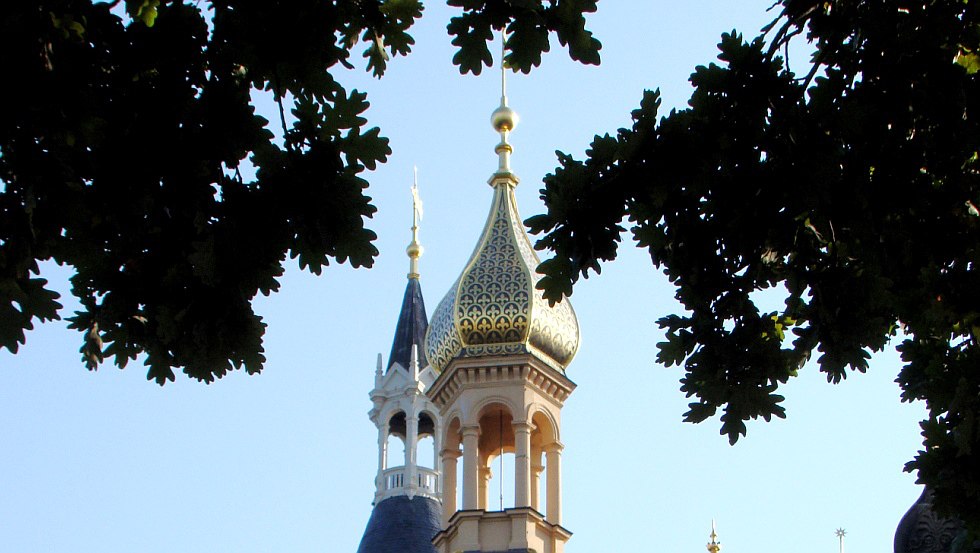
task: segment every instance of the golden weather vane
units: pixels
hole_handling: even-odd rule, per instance
[[[721,549],[721,543],[717,541],[718,536],[716,532],[716,527],[714,518],[712,519],[711,528],[711,532],[709,536],[710,540],[706,547],[709,553],[718,553]]]
[[[406,250],[407,253],[410,258],[410,271],[407,278],[414,279],[420,278],[418,261],[423,252],[423,249],[418,239],[419,223],[423,216],[422,202],[418,192],[418,168],[414,166],[414,178],[411,192],[413,201],[412,240]]]

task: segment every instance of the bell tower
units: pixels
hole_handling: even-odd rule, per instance
[[[520,220],[514,190],[519,181],[509,165],[513,148],[508,140],[518,121],[517,114],[508,107],[504,77],[500,106],[494,111],[490,121],[502,139],[496,147],[498,167],[489,180],[493,193],[489,216],[475,250],[463,272],[437,308],[425,339],[426,357],[438,376],[426,393],[445,422],[441,438],[443,497],[442,529],[432,541],[439,553],[508,552],[561,553],[571,533],[561,525],[561,408],[576,385],[564,374],[579,345],[579,327],[568,300],[551,306],[535,286],[541,277],[535,271],[539,261]],[[513,503],[491,510],[489,483],[495,459],[512,458],[512,466],[504,466],[504,473],[512,477]]]

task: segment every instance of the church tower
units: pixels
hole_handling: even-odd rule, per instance
[[[418,236],[421,207],[416,185],[412,187],[413,201],[412,240],[407,249],[410,265],[407,284],[387,365],[383,365],[379,353],[375,377],[375,385],[370,395],[373,405],[369,417],[378,429],[378,467],[375,483],[374,507],[357,553],[436,553],[430,540],[440,530],[441,518],[439,464],[440,437],[443,431],[438,411],[424,394],[437,377],[429,365],[422,344],[428,325],[420,283],[419,261],[422,251]],[[400,443],[404,448],[404,455],[392,450]],[[421,457],[431,458],[427,467]]]
[[[551,306],[535,286],[541,277],[535,272],[539,261],[520,220],[514,192],[519,180],[510,169],[511,144],[507,141],[519,118],[507,105],[505,82],[500,107],[491,116],[492,125],[502,138],[495,150],[500,161],[489,182],[493,192],[489,216],[472,257],[435,312],[425,339],[425,356],[438,376],[426,393],[439,410],[445,428],[441,431],[443,491],[442,531],[432,540],[438,553],[474,552],[561,553],[571,533],[561,526],[561,463],[560,410],[575,386],[564,371],[579,347],[579,327],[568,300]],[[495,459],[510,458],[512,466],[500,464],[513,485],[513,503],[491,511],[489,483]],[[461,490],[461,504],[456,503]]]

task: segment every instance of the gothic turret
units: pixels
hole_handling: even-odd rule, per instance
[[[393,365],[397,364],[408,370],[412,348],[417,347],[419,356],[418,362],[421,367],[426,367],[428,364],[423,345],[428,323],[420,282],[419,262],[423,249],[418,239],[419,225],[422,209],[416,183],[412,188],[413,200],[413,212],[412,239],[405,251],[410,259],[410,267],[407,284],[396,328],[395,335],[388,361],[387,370],[391,370]]]
[[[441,492],[438,461],[439,440],[442,430],[441,420],[425,392],[435,379],[435,373],[429,367],[421,347],[428,324],[421,290],[418,262],[423,250],[418,240],[418,226],[422,210],[415,184],[413,188],[413,213],[412,240],[407,250],[410,261],[408,281],[387,366],[379,353],[375,375],[375,385],[370,395],[373,403],[369,416],[378,429],[378,468],[375,480],[374,508],[357,553],[435,553],[430,539],[439,531],[441,508],[440,504]],[[392,450],[403,445],[404,455]]]

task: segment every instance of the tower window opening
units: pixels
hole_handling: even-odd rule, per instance
[[[515,482],[514,478],[515,456],[513,452],[506,452],[502,455],[497,455],[489,460],[490,476],[487,487],[487,510],[502,510],[515,507],[514,488]]]
[[[416,448],[416,462],[417,466],[435,470],[437,466],[437,460],[440,452],[436,451],[436,442],[434,437],[436,430],[434,419],[429,413],[423,412],[419,414],[418,427],[418,440]]]
[[[405,413],[403,411],[399,411],[392,416],[389,420],[388,429],[389,427],[389,434],[398,436],[404,439],[406,435],[407,422]]]
[[[421,436],[417,445],[417,466],[431,469],[435,469],[435,460],[434,439],[432,435]]]
[[[480,473],[478,477],[478,505],[485,510],[501,510],[515,506],[515,454],[515,436],[513,428],[513,417],[504,406],[496,405],[485,409],[480,421],[479,456]]]
[[[402,466],[404,461],[405,446],[404,442],[400,436],[393,434],[389,434],[387,440],[385,459],[386,458],[385,469]]]

